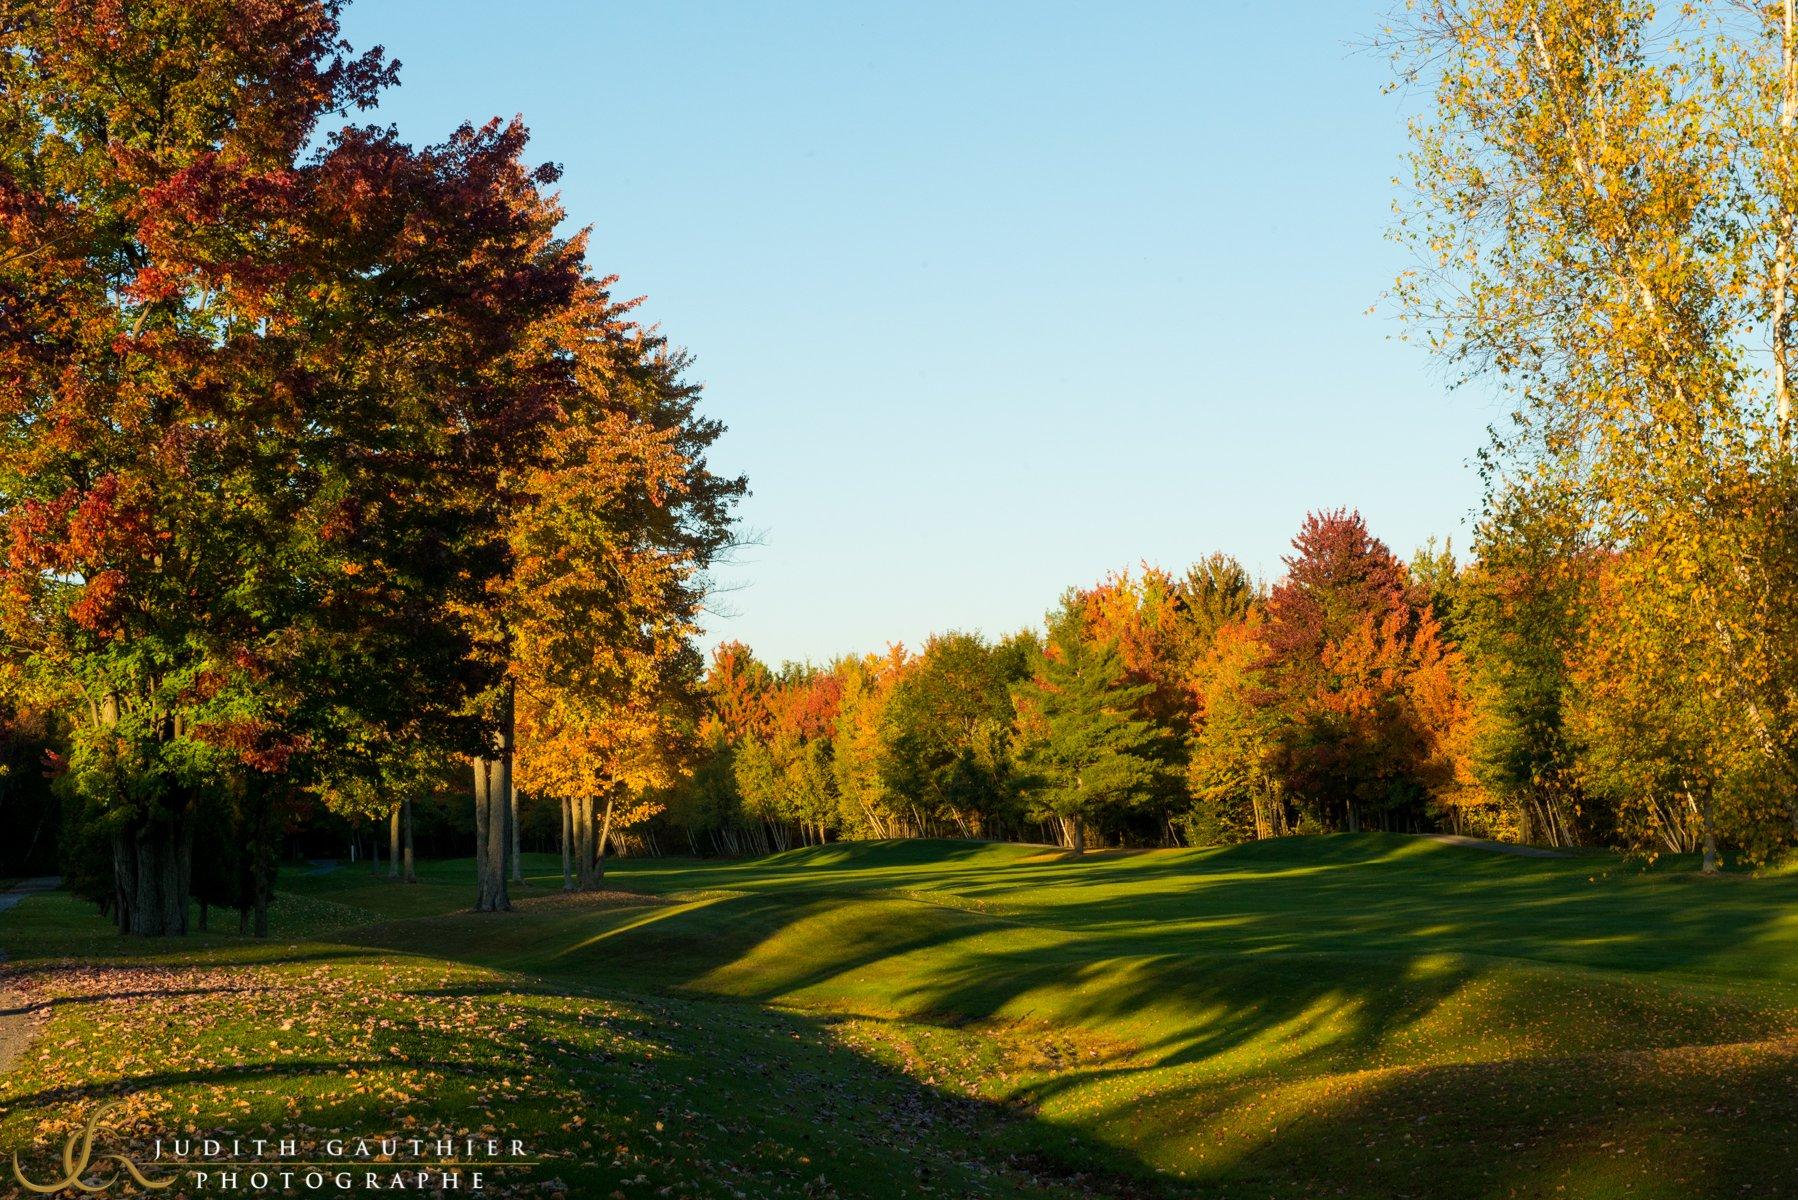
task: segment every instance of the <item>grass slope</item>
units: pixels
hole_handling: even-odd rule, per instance
[[[4,1137],[45,1118],[85,1069],[87,1087],[146,1078],[184,1120],[274,1121],[286,1110],[349,1126],[379,1110],[328,1067],[340,1053],[368,1086],[406,1095],[410,1120],[532,1128],[561,1181],[585,1195],[784,1195],[1649,1196],[1784,1195],[1798,1189],[1798,1171],[1776,1150],[1798,1124],[1798,877],[1702,879],[1685,870],[1633,871],[1609,856],[1528,860],[1420,839],[1350,834],[1213,850],[1067,856],[1031,846],[906,841],[815,848],[753,861],[632,860],[613,864],[611,884],[637,895],[563,899],[553,861],[538,859],[517,913],[467,914],[469,864],[431,864],[413,888],[353,870],[287,877],[276,942],[263,946],[219,935],[157,955],[118,945],[65,898],[35,899],[0,917],[0,939],[54,1015],[41,1050],[0,1081]],[[128,1064],[95,1069],[131,1028],[147,1039]],[[82,948],[110,959],[111,971],[71,971],[59,961]],[[153,982],[122,990],[114,973],[151,972]],[[145,1004],[174,1006],[145,1031]],[[217,1036],[172,1033],[211,1019]],[[222,985],[242,978],[256,1001]]]

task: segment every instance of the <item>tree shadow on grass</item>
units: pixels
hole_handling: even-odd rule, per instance
[[[363,998],[340,991],[324,1013],[308,976],[260,990],[285,1000],[247,1011],[237,995],[200,990],[166,994],[181,1019],[136,1029],[133,997],[99,997],[79,1036],[92,1044],[135,1035],[135,1061],[162,1063],[144,1070],[89,1068],[78,1081],[0,1079],[0,1093],[13,1130],[79,1117],[89,1103],[115,1097],[142,1096],[183,1124],[153,1131],[157,1136],[285,1136],[297,1121],[309,1133],[376,1138],[394,1132],[487,1129],[522,1138],[545,1164],[524,1191],[553,1173],[574,1196],[602,1196],[633,1183],[647,1194],[768,1197],[1115,1196],[1159,1194],[1127,1181],[1080,1178],[1076,1171],[1055,1180],[1019,1167],[982,1161],[992,1129],[1020,1119],[1008,1110],[943,1093],[836,1043],[823,1022],[739,1005],[623,997],[602,988],[555,986],[537,980],[428,983],[420,976],[363,1007]],[[324,1057],[274,1049],[260,1035],[280,1012],[355,1030],[373,1014],[396,1045],[392,1054]],[[188,1025],[259,1049],[239,1063],[182,1064]],[[46,1161],[55,1149],[48,1141],[29,1150],[28,1161]],[[443,1081],[420,1090],[419,1070]]]
[[[1068,1072],[1042,1074],[1018,1096],[1054,1115],[1081,1112],[1078,1129],[1050,1120],[1030,1124],[1054,1158],[1152,1168],[1161,1145],[1214,1137],[1223,1151],[1190,1150],[1209,1186],[1256,1195],[1262,1179],[1299,1196],[1340,1177],[1351,1195],[1503,1195],[1579,1163],[1601,1180],[1677,1180],[1669,1195],[1703,1196],[1716,1180],[1772,1180],[1775,1168],[1718,1166],[1754,1137],[1705,1118],[1737,1088],[1767,1093],[1792,1067],[1781,1048],[1761,1062],[1738,1044],[1789,1035],[1792,1013],[1751,995],[1729,997],[1730,978],[1704,982],[1716,962],[1777,941],[1791,887],[1777,879],[1735,893],[1683,878],[1597,880],[1599,862],[1500,858],[1449,846],[1417,851],[1394,845],[1385,856],[1212,855],[1213,872],[1145,856],[1134,862],[1136,894],[1105,894],[1087,864],[999,865],[975,883],[950,873],[905,876],[904,886],[953,885],[959,897],[1016,893],[1025,873],[1039,888],[1020,919],[896,899],[891,878],[832,867],[790,887],[745,877],[758,891],[661,911],[652,922],[608,930],[532,971],[951,1025],[1023,1021],[1112,1032],[1132,1045]],[[1479,1126],[1487,1104],[1548,1113],[1558,1072],[1572,1072],[1592,1087],[1518,1149],[1415,1132],[1405,1121]],[[1620,1093],[1655,1115],[1647,1122],[1617,1114],[1603,1090],[1616,1062],[1749,1054],[1736,1071],[1685,1093],[1650,1073]],[[1292,1108],[1263,1130],[1230,1108],[1272,1091]],[[1585,1143],[1589,1134],[1635,1148],[1647,1169],[1622,1169]],[[1789,1132],[1789,1106],[1778,1100],[1757,1136]],[[1474,1164],[1450,1190],[1441,1171],[1463,1159]],[[1694,1152],[1704,1168],[1680,1168],[1671,1146]],[[1383,1130],[1391,1146],[1366,1144],[1365,1130]],[[1682,1129],[1708,1130],[1700,1147]]]
[[[1767,1148],[1785,1145],[1798,1129],[1798,1093],[1792,1088],[1798,1049],[1787,1042],[1734,1048],[1724,1053],[1678,1049],[1634,1054],[1522,1059],[1387,1070],[1320,1082],[1220,1089],[1207,1085],[1169,1085],[1131,1116],[1146,1141],[1178,1144],[1197,1127],[1214,1132],[1210,1153],[1185,1174],[1207,1196],[1313,1195],[1482,1198],[1576,1196],[1584,1200],[1646,1196],[1708,1198],[1729,1195],[1785,1195],[1798,1181],[1788,1157]]]
[[[143,990],[61,996],[32,1001],[10,1007],[0,1007],[0,1018],[22,1016],[70,1006],[133,999],[167,998],[171,996],[234,995],[253,995],[265,990],[257,987],[221,987]]]
[[[1266,953],[1374,948],[1380,952],[1490,954],[1625,970],[1728,970],[1798,983],[1798,928],[1779,928],[1777,917],[1798,902],[1798,878],[1716,881],[1629,871],[1612,855],[1562,860],[1521,859],[1395,835],[1342,835],[1329,837],[1278,839],[1220,850],[1159,852],[1128,859],[1029,861],[1010,855],[991,862],[993,847],[962,843],[815,849],[771,859],[729,863],[621,863],[617,878],[666,891],[701,885],[793,897],[904,894],[1071,933],[1128,928],[1139,952]]]

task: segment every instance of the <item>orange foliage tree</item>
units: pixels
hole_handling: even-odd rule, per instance
[[[1455,770],[1445,765],[1450,730],[1464,717],[1457,653],[1444,643],[1441,627],[1427,603],[1414,596],[1405,567],[1368,530],[1358,513],[1340,511],[1308,515],[1287,561],[1288,575],[1271,593],[1264,636],[1269,653],[1260,671],[1267,688],[1265,703],[1277,722],[1283,771],[1302,814],[1320,827],[1359,828],[1365,819],[1385,828],[1417,827],[1426,815],[1426,801],[1455,781]]]
[[[683,380],[686,359],[630,322],[600,281],[588,284],[561,348],[575,365],[574,383],[539,457],[522,475],[520,489],[529,499],[516,513],[509,540],[515,566],[504,597],[512,685],[516,690],[521,747],[518,754],[519,786],[556,799],[562,807],[565,882],[585,889],[597,883],[610,831],[645,819],[657,809],[650,793],[673,782],[697,716],[701,660],[693,644],[706,591],[706,569],[729,541],[732,509],[745,485],[712,473],[704,455],[723,427],[697,415],[698,388]]]

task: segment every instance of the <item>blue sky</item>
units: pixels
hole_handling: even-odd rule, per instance
[[[1433,533],[1463,544],[1480,488],[1469,463],[1496,411],[1484,397],[1447,391],[1440,371],[1375,304],[1405,260],[1383,237],[1405,144],[1403,103],[1381,93],[1386,61],[1355,47],[1377,29],[1385,0],[1145,3],[603,3],[591,0],[362,0],[348,11],[345,32],[360,47],[383,43],[405,66],[380,115],[417,143],[437,140],[462,120],[522,113],[534,132],[534,157],[564,164],[563,197],[573,223],[594,226],[593,260],[696,358],[711,412],[729,425],[715,464],[751,477],[743,521],[762,539],[727,569],[709,639],[741,638],[769,659],[830,657],[954,627],[998,634],[1038,621],[1065,588],[1145,560],[1177,567],[1220,548],[1270,577],[1305,511],[1351,504],[1403,556]]]

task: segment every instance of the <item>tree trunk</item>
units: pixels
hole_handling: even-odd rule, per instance
[[[272,797],[265,791],[256,791],[253,801],[256,805],[255,818],[251,824],[254,936],[265,939],[268,935],[268,909],[272,888]]]
[[[509,818],[512,781],[512,756],[514,741],[514,708],[511,687],[508,683],[503,697],[499,735],[489,783],[490,821],[488,844],[489,880],[490,884],[489,911],[505,911],[511,908],[507,889],[506,859],[509,840]]]
[[[511,880],[516,883],[523,883],[522,865],[520,851],[519,804],[517,789],[508,772],[508,815],[509,845],[511,860]]]
[[[1074,855],[1082,855],[1086,850],[1084,824],[1081,816],[1077,814],[1072,819],[1072,851]]]
[[[594,885],[593,867],[595,855],[594,840],[594,805],[591,795],[584,795],[575,802],[575,872],[577,889],[584,891],[592,889]]]
[[[191,868],[192,829],[184,813],[164,810],[134,827],[123,830],[114,836],[115,888],[118,900],[118,922],[121,933],[149,937],[186,934]]]
[[[506,799],[509,774],[502,744],[497,756],[487,762],[488,780],[488,828],[486,842],[486,867],[487,893],[484,911],[503,911],[509,908],[506,867],[507,847],[507,808]]]
[[[413,805],[409,795],[401,800],[404,857],[403,878],[405,883],[416,883],[413,824]]]
[[[573,863],[572,850],[573,819],[571,801],[564,796],[560,801],[563,891],[571,891],[574,887],[572,872]]]
[[[402,822],[401,805],[397,803],[392,807],[389,817],[389,877],[395,879],[400,877],[401,844],[402,838],[401,826]]]
[[[490,817],[490,802],[488,762],[484,757],[472,760],[475,814],[475,861],[477,889],[476,910],[488,911],[491,886],[488,877],[488,829]]]
[[[513,790],[511,785],[509,763],[503,752],[497,762],[505,765],[493,782],[493,802],[499,807],[496,817],[500,842],[499,875],[501,880],[510,880],[512,873],[512,860],[515,847],[513,831]]]
[[[614,791],[608,791],[599,838],[595,877],[596,885],[604,880],[605,859],[614,806]]]
[[[1715,875],[1719,869],[1718,849],[1712,819],[1712,801],[1710,789],[1706,788],[1703,792],[1703,803],[1696,802],[1688,788],[1687,799],[1697,814],[1700,822],[1702,855],[1701,872],[1705,875]]]

